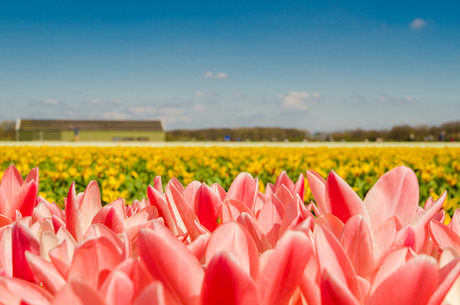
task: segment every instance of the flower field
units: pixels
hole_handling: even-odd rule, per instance
[[[257,304],[268,305],[380,305],[393,304],[426,305],[458,304],[460,299],[460,209],[455,209],[458,192],[458,155],[455,149],[385,149],[351,148],[347,149],[215,148],[68,148],[24,148],[4,149],[2,165],[16,161],[17,167],[10,165],[3,171],[0,183],[0,304],[55,304],[134,305],[148,304],[209,305],[215,304],[234,305]],[[131,203],[124,200],[123,196],[130,196]],[[451,217],[445,209],[453,210]],[[430,192],[434,196],[422,198]]]
[[[420,201],[421,205],[429,197],[437,198],[444,190],[448,190],[448,199],[444,208],[451,216],[459,203],[460,193],[460,148],[373,147],[309,148],[253,147],[167,147],[163,148],[139,147],[0,147],[0,178],[8,166],[13,163],[24,177],[32,167],[40,167],[40,195],[51,202],[55,201],[62,207],[64,198],[72,181],[76,181],[76,191],[82,191],[90,181],[96,180],[101,188],[103,204],[109,203],[119,197],[125,198],[128,202],[145,197],[148,185],[152,183],[155,176],[161,176],[164,182],[174,177],[184,184],[197,180],[208,184],[219,183],[224,189],[228,189],[231,183],[240,172],[247,172],[259,179],[259,190],[263,192],[267,182],[275,183],[277,177],[284,169],[291,179],[296,179],[307,170],[316,170],[324,179],[332,169],[340,176],[363,198],[373,184],[386,172],[399,165],[406,165],[414,170],[420,185]],[[313,197],[306,181],[305,201],[309,202]]]

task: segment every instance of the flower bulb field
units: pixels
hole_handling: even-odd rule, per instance
[[[71,304],[120,305],[127,304],[242,305],[246,304],[279,305],[376,305],[397,304],[420,305],[460,304],[460,212],[457,208],[459,196],[460,148],[373,147],[88,147],[0,146],[0,304]]]
[[[267,183],[275,183],[277,176],[284,170],[291,179],[297,179],[301,173],[305,174],[306,170],[316,170],[324,179],[332,169],[347,182],[362,199],[372,185],[386,172],[399,165],[405,165],[414,170],[420,185],[420,204],[430,196],[436,198],[446,189],[448,193],[448,201],[444,209],[451,215],[455,211],[460,197],[460,147],[446,148],[390,147],[323,147],[301,148],[263,147],[96,147],[50,147],[31,146],[27,147],[0,147],[0,178],[10,164],[15,164],[23,177],[34,167],[40,167],[40,195],[50,201],[54,201],[63,207],[63,200],[71,183],[75,181],[77,191],[82,191],[90,181],[96,180],[101,189],[103,205],[110,202],[121,196],[128,202],[146,197],[147,186],[152,183],[155,176],[161,176],[163,181],[168,181],[174,177],[186,185],[195,180],[209,184],[218,183],[225,189],[229,189],[231,183],[240,172],[248,172],[259,180],[259,190],[263,192]],[[306,179],[305,191],[305,201],[309,202],[313,198]]]

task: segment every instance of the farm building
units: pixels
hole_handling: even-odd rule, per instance
[[[16,140],[19,141],[165,141],[165,134],[163,122],[159,120],[153,121],[126,121],[86,120],[40,120],[22,119],[18,118],[16,124]]]

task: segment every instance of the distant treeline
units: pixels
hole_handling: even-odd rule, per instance
[[[167,132],[167,141],[222,141],[226,135],[230,136],[231,141],[244,141],[248,140],[253,141],[282,141],[286,140],[293,141],[304,141],[305,139],[309,141],[379,141],[438,141],[441,134],[443,142],[453,140],[460,141],[460,121],[443,124],[439,126],[419,126],[415,127],[407,125],[394,126],[391,130],[367,130],[359,129],[325,133],[320,132],[313,134],[305,130],[274,128],[261,128],[257,127],[253,128],[215,129],[185,130],[177,130]]]
[[[274,128],[265,128],[255,127],[253,128],[235,128],[211,129],[189,130],[180,130],[168,131],[166,135],[167,141],[188,141],[192,140],[201,141],[223,141],[225,136],[229,136],[232,141],[283,141],[287,139],[290,141],[302,141],[305,139],[310,139],[311,137],[310,133],[305,130],[292,129]]]
[[[443,124],[439,126],[427,126],[425,125],[414,127],[407,125],[394,126],[391,130],[367,130],[357,129],[338,132],[334,132],[327,134],[317,134],[314,136],[318,139],[339,141],[343,140],[348,141],[365,141],[366,139],[370,141],[377,141],[381,140],[386,141],[436,141],[440,140],[447,141],[460,141],[460,121],[455,122],[451,122]]]
[[[367,130],[359,129],[325,133],[318,132],[312,135],[306,130],[275,128],[263,128],[259,127],[249,128],[231,128],[188,130],[182,130],[166,131],[166,141],[223,141],[225,136],[229,136],[232,141],[302,141],[306,140],[311,141],[387,141],[438,141],[441,137],[443,141],[460,141],[460,121],[443,124],[439,126],[418,126],[414,127],[406,125],[395,126],[389,130]],[[0,140],[15,140],[15,122],[9,121],[4,121],[0,123]]]

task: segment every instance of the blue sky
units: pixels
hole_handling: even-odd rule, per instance
[[[0,120],[13,120],[18,117],[29,118],[131,119],[140,120],[163,118],[167,129],[256,126],[274,126],[299,128],[313,131],[327,131],[357,128],[389,128],[396,124],[434,125],[459,119],[460,107],[460,4],[455,2],[391,1],[225,1],[145,1],[1,1],[0,6]]]

